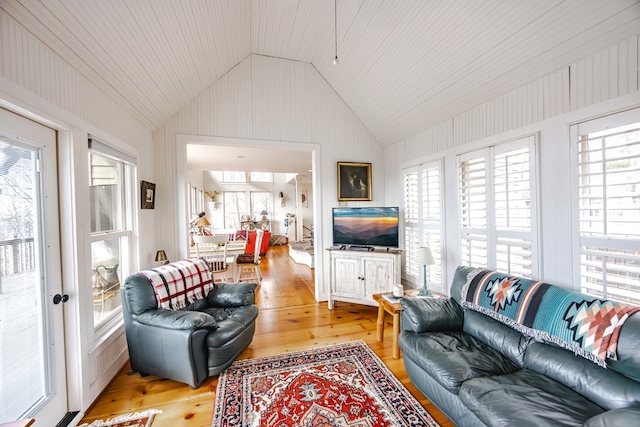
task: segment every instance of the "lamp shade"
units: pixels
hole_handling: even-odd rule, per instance
[[[418,250],[417,254],[416,261],[419,265],[431,265],[435,264],[432,254],[429,248],[430,247],[420,247]]]
[[[262,210],[260,214],[263,215],[267,215],[268,213],[268,211],[264,210]]]
[[[194,217],[190,220],[190,225],[192,225],[200,218],[205,216],[205,212],[200,212]]]
[[[155,261],[158,262],[162,262],[167,261],[167,257],[165,251],[163,250],[158,250],[156,254]]]
[[[198,218],[195,223],[195,225],[200,227],[209,226],[210,224],[209,222],[205,216]]]

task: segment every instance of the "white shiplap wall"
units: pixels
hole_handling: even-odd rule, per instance
[[[397,143],[392,148],[397,154],[399,163],[448,149],[525,126],[610,99],[637,91],[639,82],[638,65],[639,52],[638,35],[529,83],[493,100],[470,109],[435,126]],[[446,134],[450,129],[453,134]]]
[[[80,301],[77,311],[68,309],[66,313],[77,313],[78,318],[65,323],[66,329],[74,322],[81,323],[66,333],[70,337],[66,343],[69,356],[67,375],[73,379],[69,384],[79,384],[80,390],[70,390],[70,410],[86,410],[93,401],[121,368],[128,356],[123,328],[117,329],[114,335],[96,341],[93,332],[85,327],[93,313],[91,292],[83,278],[89,279],[89,272],[83,269],[90,245],[85,230],[90,230],[89,219],[85,214],[89,207],[88,193],[82,186],[86,181],[82,166],[86,164],[87,135],[92,134],[129,152],[147,153],[151,151],[151,132],[75,68],[56,54],[41,40],[18,23],[4,11],[0,9],[0,98],[4,104],[15,105],[43,119],[66,135],[63,139],[71,142],[60,155],[61,184],[76,185],[75,189],[61,187],[60,203],[70,200],[70,206],[63,206],[62,211],[75,219],[74,229],[63,228],[63,263],[65,270],[64,291],[75,296],[74,302]],[[153,217],[149,214],[140,221],[141,253],[155,253]],[[146,156],[138,159],[139,176],[149,179],[154,175],[153,160]],[[73,223],[71,219],[63,217],[63,224]],[[152,259],[150,254],[148,260],[140,260],[143,266]],[[81,337],[76,336],[76,330],[81,331]]]
[[[26,30],[4,11],[0,10],[0,75],[56,106],[119,139],[133,144],[137,141],[149,140],[149,131],[137,121],[112,99],[56,54],[44,43]]]
[[[314,185],[314,193],[323,213],[320,227],[314,223],[316,229],[322,228],[322,247],[331,246],[331,207],[337,206],[337,194],[336,161],[372,162],[373,201],[366,204],[385,204],[385,195],[383,150],[368,130],[320,75],[311,64],[257,55],[251,55],[243,61],[153,133],[159,155],[158,169],[164,171],[161,188],[167,189],[166,201],[160,204],[161,223],[175,224],[178,216],[178,189],[176,185],[176,139],[179,134],[235,138],[256,141],[285,141],[289,143],[311,143],[320,145],[322,182]],[[173,229],[163,234],[162,247],[180,247],[179,231]],[[325,289],[321,289],[320,299],[325,299]],[[323,263],[326,271],[329,263]],[[317,269],[315,275],[323,275]],[[325,258],[325,251],[319,251]]]
[[[542,206],[541,216],[543,224],[542,236],[543,244],[542,252],[545,280],[558,280],[566,285],[571,279],[567,261],[571,248],[569,199],[570,189],[566,173],[569,142],[569,125],[577,121],[590,119],[595,115],[612,113],[619,109],[640,105],[639,36],[621,42],[520,87],[491,101],[473,108],[386,148],[384,158],[396,160],[387,162],[387,204],[402,205],[402,194],[391,190],[401,187],[401,168],[418,164],[426,159],[451,154],[470,146],[512,138],[518,135],[539,133]],[[446,169],[456,167],[449,161],[445,164],[445,173],[451,179],[456,180]],[[615,101],[616,98],[624,98],[624,106],[614,102],[609,107],[606,101]]]

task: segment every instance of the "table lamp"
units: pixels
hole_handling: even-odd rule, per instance
[[[155,261],[159,263],[161,266],[165,264],[168,260],[166,254],[164,250],[158,250],[156,254]]]
[[[211,225],[205,216],[199,218],[195,221],[194,225],[198,227],[199,231],[199,235],[204,235],[204,227]]]
[[[435,264],[433,257],[429,248],[427,247],[419,247],[417,254],[416,261],[419,265],[423,265],[423,285],[422,289],[418,292],[417,296],[425,296],[429,297],[434,295],[430,292],[427,287],[427,265],[431,265]]]
[[[262,210],[260,214],[262,215],[262,220],[267,220],[267,218],[268,212],[266,210]]]

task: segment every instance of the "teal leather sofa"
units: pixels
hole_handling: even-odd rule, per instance
[[[401,330],[399,341],[408,375],[417,388],[457,426],[562,426],[617,427],[640,426],[640,313],[632,314],[621,328],[618,341],[617,360],[608,360],[606,368],[556,345],[534,339],[482,313],[462,308],[460,301],[461,292],[471,268],[458,266],[450,291],[451,298],[432,299],[402,298]]]

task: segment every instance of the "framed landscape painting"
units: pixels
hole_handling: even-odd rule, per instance
[[[337,162],[338,186],[338,201],[372,201],[371,182],[371,163]]]

